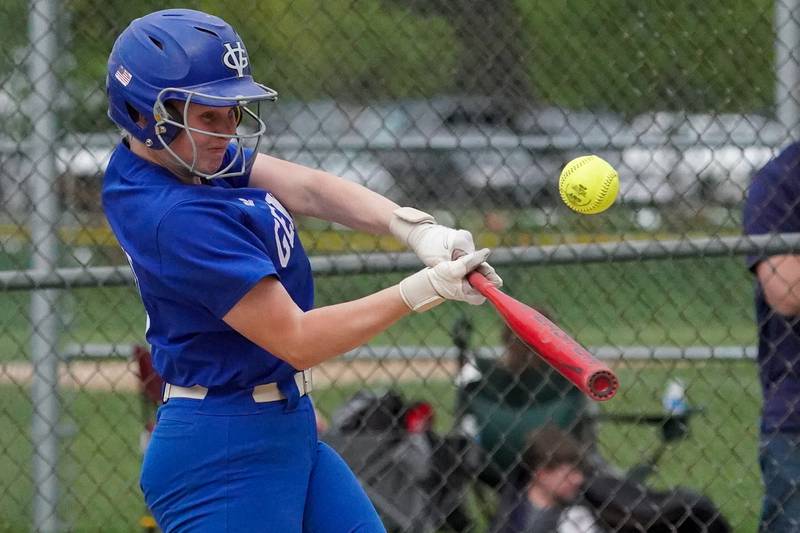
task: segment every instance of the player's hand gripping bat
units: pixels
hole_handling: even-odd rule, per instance
[[[467,275],[468,282],[492,304],[512,331],[524,342],[535,351],[549,364],[593,400],[604,401],[611,399],[616,393],[619,386],[618,378],[609,367],[597,359],[587,350],[539,312],[504,293],[493,285],[479,272],[473,271]],[[454,256],[462,255],[457,251]]]

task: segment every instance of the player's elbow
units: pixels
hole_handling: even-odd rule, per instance
[[[274,353],[275,356],[289,364],[298,371],[307,370],[315,366],[318,362],[319,357],[317,353],[312,353],[302,348],[300,348],[293,350],[285,350],[278,353]]]
[[[315,366],[314,362],[307,358],[299,357],[294,360],[294,362],[288,362],[291,366],[299,371],[307,370]]]
[[[300,349],[283,348],[285,349],[271,350],[272,355],[284,361],[299,371],[302,370],[306,370],[314,366],[304,352]]]
[[[294,323],[283,331],[279,342],[273,342],[271,346],[267,348],[272,354],[290,365],[297,370],[306,370],[314,366],[317,360],[316,345],[304,331],[300,323]]]
[[[281,348],[274,350],[270,350],[272,354],[289,364],[294,368],[298,370],[307,370],[331,358],[341,355],[351,349],[355,348],[359,344],[351,343],[340,344],[336,339],[313,338],[315,336],[300,335],[295,342],[288,343]]]
[[[303,345],[302,340],[299,336],[287,336],[284,341],[277,346],[272,346],[268,351],[278,358],[282,360],[298,370],[306,370],[312,366],[309,359],[306,349]]]

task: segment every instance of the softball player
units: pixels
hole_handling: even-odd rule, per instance
[[[118,38],[109,57],[107,83],[110,117],[125,133],[106,171],[102,199],[107,218],[132,267],[147,315],[147,332],[155,367],[165,381],[163,405],[142,465],[141,484],[147,503],[164,531],[204,531],[215,532],[384,531],[376,512],[345,463],[317,437],[311,400],[311,367],[361,345],[411,311],[424,311],[448,298],[480,305],[484,299],[465,283],[464,275],[476,267],[498,285],[502,282],[485,261],[489,250],[475,251],[470,233],[437,225],[430,215],[392,202],[364,188],[331,175],[256,153],[265,124],[251,107],[276,98],[276,92],[252,80],[245,43],[225,21],[205,13],[182,9],[159,11],[133,21]],[[397,285],[351,302],[314,309],[311,269],[292,217],[299,212],[374,233],[391,233],[408,244],[428,266]],[[470,252],[454,262],[449,258],[456,247]]]

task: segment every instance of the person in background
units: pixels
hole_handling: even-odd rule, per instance
[[[747,257],[747,267],[755,276],[755,313],[758,336],[758,364],[763,400],[760,428],[759,460],[765,489],[760,524],[760,532],[780,533],[800,531],[800,254],[785,253],[773,255],[752,255]],[[749,188],[744,209],[744,232],[748,235],[757,235],[800,232],[800,143],[793,143],[756,173]]]
[[[579,498],[586,477],[583,468],[583,458],[587,450],[570,435],[551,424],[547,424],[529,435],[520,465],[515,473],[513,481],[504,491],[492,524],[491,533],[602,533],[593,513],[589,507],[580,503]]]
[[[471,357],[463,367],[457,379],[459,390],[458,406],[460,430],[475,437],[486,454],[486,463],[480,475],[481,481],[495,488],[501,488],[507,478],[521,462],[527,434],[549,422],[568,431],[582,442],[587,442],[594,448],[594,426],[585,415],[590,407],[582,393],[549,365],[533,350],[518,338],[507,326],[503,325],[501,333],[503,352],[499,358]]]

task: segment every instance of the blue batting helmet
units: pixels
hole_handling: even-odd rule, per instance
[[[202,12],[186,9],[169,9],[155,12],[134,20],[118,37],[109,57],[106,85],[109,102],[108,114],[112,121],[142,143],[153,149],[165,148],[175,156],[168,146],[182,129],[189,129],[182,116],[176,117],[165,106],[166,101],[181,101],[188,107],[190,102],[219,107],[237,106],[258,121],[257,132],[247,135],[236,134],[229,137],[240,144],[243,138],[260,138],[266,127],[258,116],[243,106],[249,102],[274,101],[278,95],[275,91],[253,80],[248,55],[242,40],[233,28],[222,19]],[[192,172],[198,173],[189,163],[177,159]],[[219,173],[204,177],[219,177]]]

